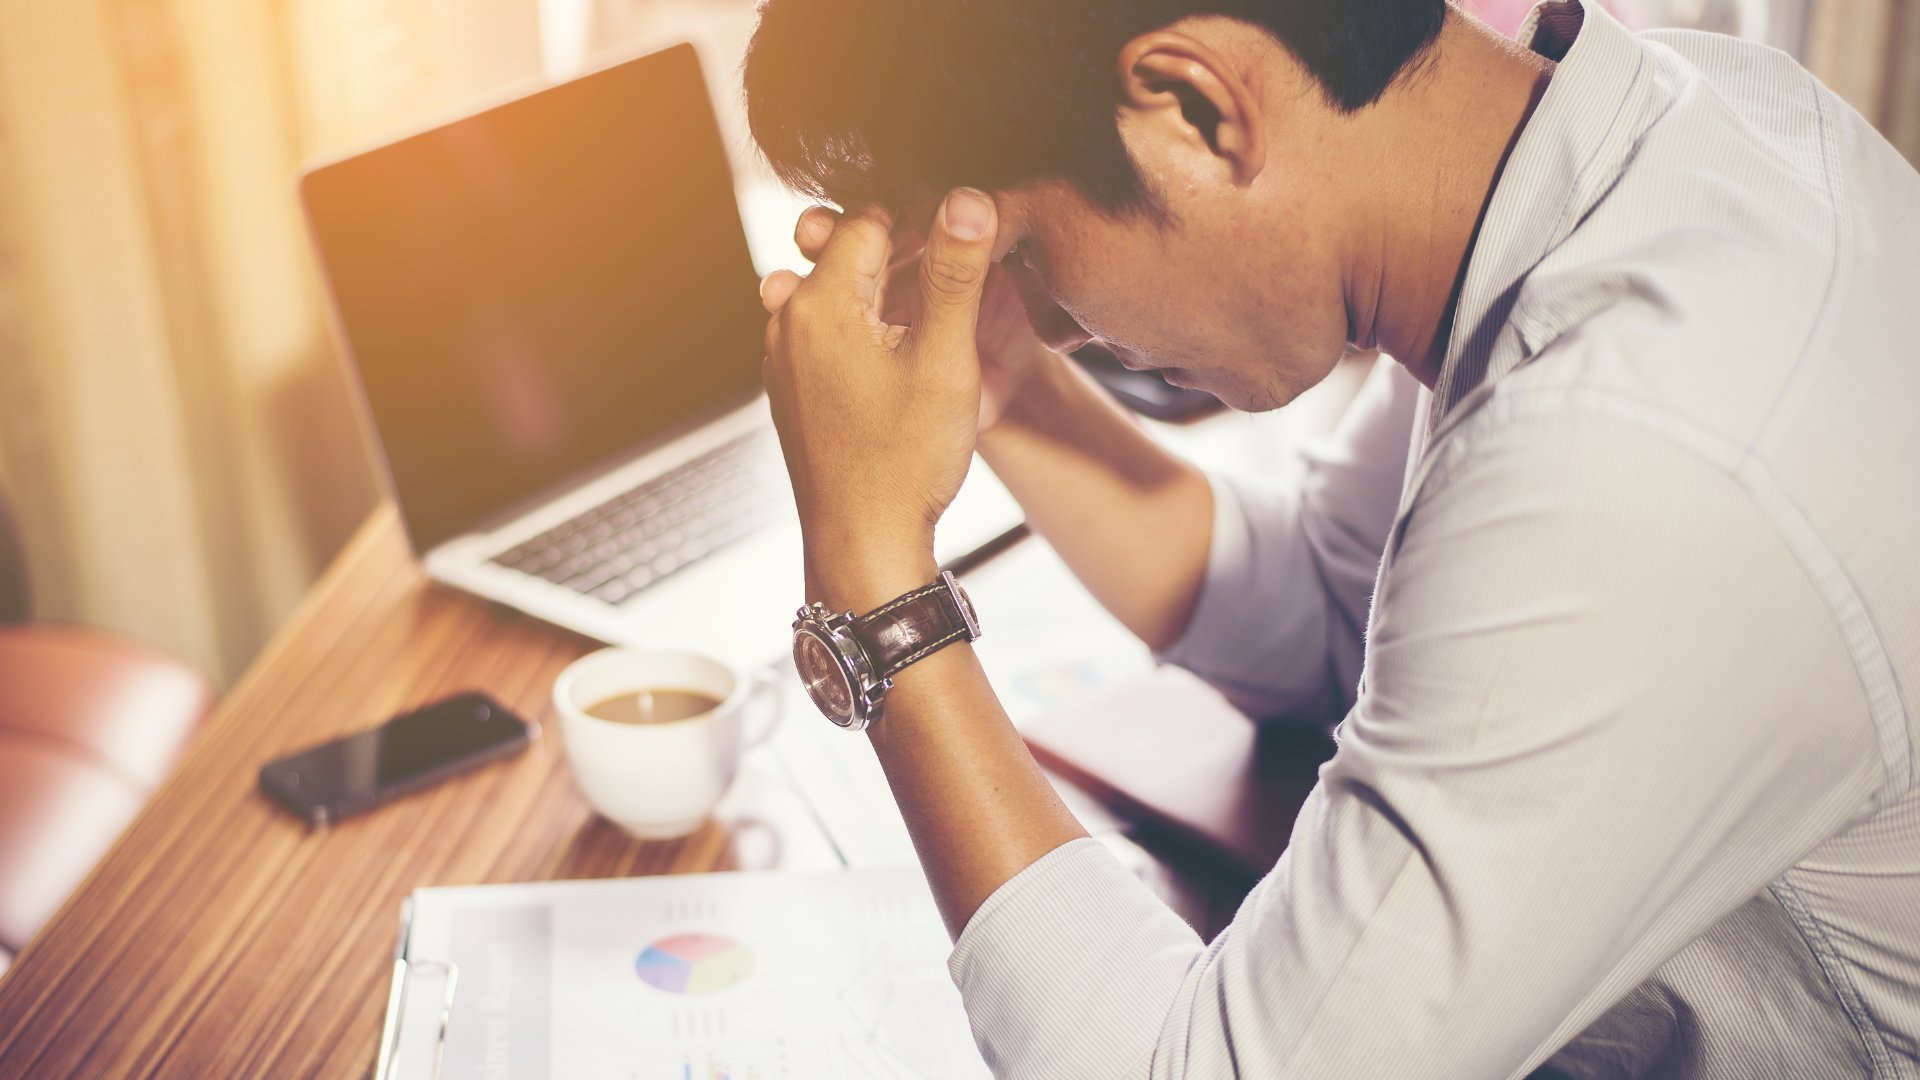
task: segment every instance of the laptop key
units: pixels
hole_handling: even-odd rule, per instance
[[[619,575],[612,572],[605,565],[597,565],[560,583],[565,588],[584,595],[591,595],[597,589],[613,580],[617,580]]]
[[[598,560],[584,553],[567,558],[548,567],[536,575],[557,584],[563,584],[589,570],[596,564]]]
[[[626,582],[625,578],[619,578],[604,585],[587,595],[610,605],[618,605],[633,594],[636,590]]]
[[[771,518],[786,493],[772,455],[765,452],[771,436],[765,433],[721,447],[665,476],[622,493],[505,551],[491,560],[609,604],[618,604],[660,579],[702,559],[716,549],[746,535]]]
[[[554,566],[564,559],[566,555],[564,551],[556,547],[547,547],[537,551],[519,568],[528,573],[537,575]]]

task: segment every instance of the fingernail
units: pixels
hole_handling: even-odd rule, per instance
[[[970,188],[960,188],[951,192],[947,198],[944,207],[944,221],[949,234],[958,240],[971,241],[980,239],[985,233],[990,224],[993,210],[992,205],[985,194]]]

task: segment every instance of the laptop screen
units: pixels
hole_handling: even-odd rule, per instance
[[[303,198],[408,531],[417,550],[425,551],[676,426],[749,400],[759,387],[765,323],[725,150],[694,50],[679,45],[313,171],[303,180]]]

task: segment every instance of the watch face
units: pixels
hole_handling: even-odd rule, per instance
[[[808,630],[800,630],[794,636],[794,656],[796,667],[808,694],[817,707],[830,719],[844,727],[852,722],[854,710],[853,686],[834,649],[816,633]]]

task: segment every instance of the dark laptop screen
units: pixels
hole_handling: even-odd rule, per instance
[[[304,200],[408,530],[417,549],[426,550],[670,427],[749,399],[758,387],[765,321],[722,141],[694,50],[680,45],[311,172],[303,182]]]

